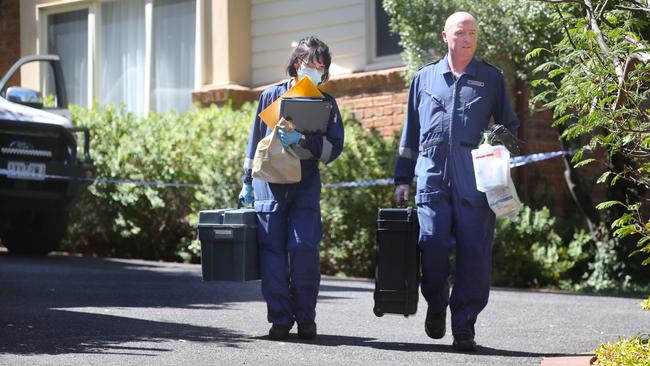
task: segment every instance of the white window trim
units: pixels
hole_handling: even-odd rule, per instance
[[[48,33],[47,20],[48,16],[56,14],[88,9],[88,48],[87,61],[88,67],[87,108],[91,108],[95,100],[99,98],[101,87],[101,30],[101,3],[108,0],[63,0],[58,2],[36,5],[37,37],[37,49],[40,55],[48,53],[47,46]],[[152,103],[151,99],[152,85],[153,29],[153,8],[155,0],[146,0],[145,7],[145,53],[144,88],[145,92],[144,99],[144,114],[148,114],[151,110]],[[195,66],[194,85],[196,90],[200,89],[204,78],[203,45],[205,37],[205,17],[201,15],[206,8],[205,0],[196,0],[195,57]]]
[[[377,56],[377,45],[376,22],[377,17],[375,8],[376,2],[382,0],[366,0],[366,17],[367,21],[366,26],[368,36],[367,39],[367,48],[368,52],[367,57],[367,63],[363,71],[369,71],[404,66],[405,64],[403,58],[399,53],[391,55],[381,56]]]
[[[47,18],[51,15],[82,10],[88,10],[88,26],[87,33],[88,37],[87,52],[87,76],[88,80],[87,91],[87,103],[86,107],[90,108],[95,97],[94,88],[94,75],[96,71],[94,55],[95,43],[94,37],[91,37],[91,25],[94,25],[94,14],[92,9],[94,4],[87,2],[83,2],[64,1],[51,4],[44,4],[36,6],[37,16],[37,24],[38,28],[37,33],[37,49],[39,54],[48,54],[48,25]]]
[[[144,80],[145,85],[144,88],[145,92],[144,99],[144,107],[143,111],[145,115],[151,111],[152,77],[153,42],[153,0],[146,0],[145,7],[145,61]]]

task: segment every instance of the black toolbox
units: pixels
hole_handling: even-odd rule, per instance
[[[260,279],[258,255],[257,232],[257,222],[255,209],[219,209],[200,212],[198,228],[198,237],[201,243],[201,254],[202,276],[204,281],[245,281]]]
[[[379,210],[377,224],[376,263],[374,300],[374,312],[376,316],[380,317],[387,313],[401,314],[405,316],[416,314],[419,295],[420,269],[420,253],[418,245],[419,231],[419,225],[416,208],[387,208]]]

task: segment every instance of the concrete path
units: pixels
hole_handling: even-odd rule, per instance
[[[641,311],[637,298],[592,296],[495,288],[492,292],[490,302],[476,325],[479,352],[470,355],[457,353],[450,347],[451,335],[437,341],[427,338],[422,328],[427,306],[421,298],[418,313],[410,318],[390,314],[378,319],[372,312],[374,283],[370,280],[323,278],[317,311],[319,337],[314,342],[301,342],[293,335],[287,343],[267,340],[266,310],[257,281],[247,283],[201,282],[200,266],[131,260],[85,258],[56,255],[38,259],[12,257],[0,252],[0,365],[359,365],[539,365],[545,357],[589,354],[599,343],[650,331],[650,312]]]

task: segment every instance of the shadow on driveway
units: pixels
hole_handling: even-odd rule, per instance
[[[110,308],[140,308],[140,314],[147,308],[172,308],[179,311],[186,309],[222,309],[231,307],[233,303],[249,301],[262,301],[258,282],[244,283],[208,283],[201,281],[199,267],[179,264],[158,265],[157,263],[108,259],[53,256],[38,258],[16,257],[0,252],[0,350],[0,354],[20,354],[25,355],[79,353],[111,353],[149,355],[170,351],[164,347],[154,348],[124,347],[125,342],[159,342],[172,341],[209,342],[219,346],[234,347],[251,340],[241,334],[224,328],[131,318],[110,314]]]
[[[290,337],[286,342],[293,343],[302,343],[317,346],[333,347],[346,346],[368,347],[381,350],[410,352],[459,353],[451,345],[416,343],[376,341],[376,338],[361,337],[319,334],[315,340],[311,341],[305,341],[298,338],[296,334],[291,334]],[[476,351],[469,354],[479,356],[494,356],[530,358],[535,357],[550,357],[573,356],[573,354],[549,353],[529,352],[497,349],[488,347],[484,347],[479,345]],[[267,336],[251,337],[251,339],[259,339],[270,340]]]

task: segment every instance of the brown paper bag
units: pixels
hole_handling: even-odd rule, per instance
[[[272,183],[287,184],[300,182],[301,178],[301,166],[300,159],[291,149],[286,149],[282,146],[278,132],[279,128],[289,128],[290,123],[283,118],[281,118],[273,129],[272,133],[258,142],[253,161],[252,177]]]

